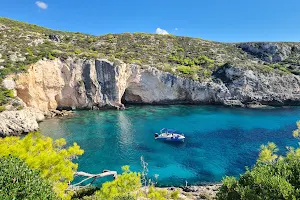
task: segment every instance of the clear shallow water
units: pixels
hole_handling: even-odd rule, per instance
[[[133,171],[141,171],[140,156],[144,156],[145,161],[149,163],[149,175],[159,174],[159,184],[165,186],[173,186],[184,185],[186,180],[191,184],[220,181],[224,175],[232,175],[237,176],[245,170],[245,166],[250,166],[254,164],[257,157],[260,145],[271,141],[276,143],[283,153],[287,145],[296,146],[298,141],[292,138],[292,132],[296,127],[296,121],[300,119],[300,108],[254,109],[230,108],[211,106],[182,106],[147,106],[129,107],[123,111],[112,110],[104,111],[77,111],[77,116],[66,119],[49,119],[40,124],[41,132],[56,139],[63,137],[69,142],[76,142],[86,151],[78,160],[80,170],[92,173],[98,173],[105,169],[121,171],[121,166],[129,164]],[[180,144],[166,143],[154,140],[154,133],[165,127],[172,128],[184,133],[186,137],[186,141]]]

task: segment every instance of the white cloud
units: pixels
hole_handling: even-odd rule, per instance
[[[49,6],[45,3],[41,1],[36,1],[35,3],[39,8],[43,9],[47,9],[48,7]]]
[[[178,31],[178,28],[175,28],[175,31]]]
[[[156,34],[160,34],[165,35],[169,34],[166,30],[159,28],[156,29]]]

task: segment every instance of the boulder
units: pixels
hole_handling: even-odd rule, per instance
[[[5,136],[17,136],[26,133],[34,131],[37,131],[39,127],[38,125],[38,121],[42,121],[44,118],[44,116],[42,112],[36,109],[31,108],[29,109],[25,109],[17,111],[5,111],[0,113],[0,136],[4,137]]]
[[[6,78],[8,79],[4,79],[2,82],[3,87],[6,89],[14,90],[16,86],[16,84],[14,80],[10,78]]]
[[[59,42],[61,41],[58,35],[52,34],[50,36],[49,34],[49,39],[54,41]]]

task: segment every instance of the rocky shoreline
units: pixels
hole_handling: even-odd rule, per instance
[[[160,188],[162,189],[166,189],[169,191],[173,191],[177,190],[180,192],[179,197],[179,199],[186,200],[211,200],[216,199],[216,195],[218,191],[221,186],[221,183],[214,183],[216,184],[211,184],[196,186],[190,186],[176,187],[172,187]]]
[[[0,137],[11,136],[17,136],[31,132],[40,130],[39,129],[39,127],[38,123],[48,118],[72,116],[74,112],[70,111],[62,110],[63,111],[55,110],[50,110],[47,112],[43,112],[37,109],[33,108],[25,108],[21,110],[11,111],[5,111],[0,113]]]
[[[216,184],[212,184],[201,186],[190,186],[179,188],[181,195],[180,195],[182,199],[190,200],[209,199],[216,199],[216,195],[221,185],[220,183]]]

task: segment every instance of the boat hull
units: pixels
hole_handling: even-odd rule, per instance
[[[175,139],[161,138],[154,138],[157,140],[163,141],[167,141],[170,142],[168,141],[173,142],[184,142],[184,139]]]
[[[186,138],[171,138],[159,137],[154,138],[157,140],[164,141],[180,142],[184,142],[184,139]]]

